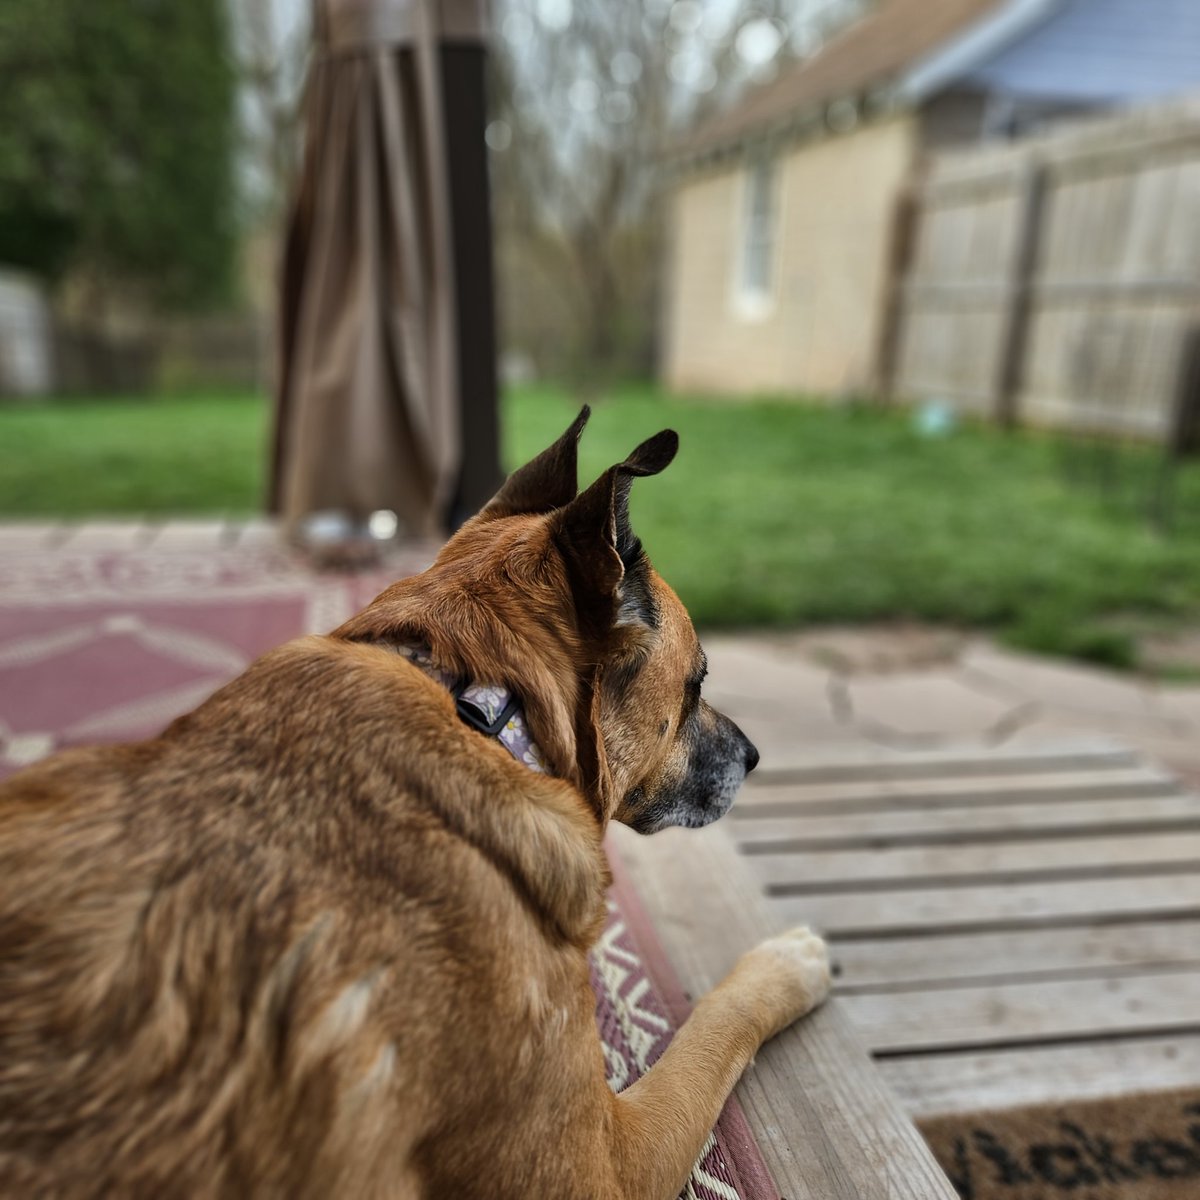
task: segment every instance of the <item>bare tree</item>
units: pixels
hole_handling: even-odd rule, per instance
[[[300,102],[310,45],[310,29],[306,5],[296,1],[280,4],[270,0],[230,0],[241,94],[245,190],[256,214],[270,223],[277,220],[298,166],[301,138]]]
[[[685,128],[730,100],[732,94],[814,46],[814,30],[830,21],[829,3],[840,11],[858,0],[731,0],[702,4],[689,0],[501,0],[495,58],[495,119],[490,129],[500,239],[516,238],[524,248],[526,265],[557,278],[577,330],[576,359],[590,374],[649,368],[654,355],[656,285],[661,259],[662,162],[669,147]],[[805,6],[810,18],[797,19]]]

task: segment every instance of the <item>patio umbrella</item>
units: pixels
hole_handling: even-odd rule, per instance
[[[306,144],[284,249],[280,322],[280,352],[271,505],[290,528],[313,512],[338,511],[358,523],[380,508],[396,512],[402,531],[422,537],[443,531],[452,506],[476,507],[496,484],[494,350],[490,285],[490,241],[486,238],[485,301],[473,296],[467,312],[476,328],[463,331],[455,285],[455,221],[487,222],[487,197],[453,198],[448,181],[471,170],[487,179],[482,130],[482,0],[315,0],[314,51],[304,102]],[[479,79],[478,103],[447,130],[448,99],[442,59],[446,45],[470,48]],[[486,411],[462,414],[458,362],[466,336],[487,361],[486,378],[472,393],[472,403]],[[474,482],[462,480],[464,423],[471,429]],[[461,54],[450,65],[461,69]]]

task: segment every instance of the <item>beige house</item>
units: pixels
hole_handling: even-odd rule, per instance
[[[663,372],[668,387],[692,391],[846,394],[873,388],[898,197],[922,155],[929,150],[1015,134],[1053,117],[1096,110],[1185,88],[1198,72],[1189,50],[1200,50],[1200,22],[1176,0],[883,0],[814,56],[751,93],[690,137],[676,155],[667,276]]]

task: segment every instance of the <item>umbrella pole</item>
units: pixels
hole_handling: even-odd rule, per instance
[[[450,529],[456,529],[489,500],[503,479],[499,458],[497,356],[492,235],[487,153],[484,135],[486,120],[486,48],[482,39],[446,39],[440,44],[440,69],[455,282],[456,356],[461,436],[461,470],[447,516]]]

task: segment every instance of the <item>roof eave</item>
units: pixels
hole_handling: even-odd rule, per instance
[[[1008,0],[958,34],[896,78],[873,86],[866,92],[849,92],[806,107],[795,115],[760,123],[683,148],[669,156],[669,166],[678,175],[733,157],[750,145],[784,141],[797,141],[808,132],[838,132],[829,118],[830,111],[850,101],[869,115],[914,109],[1037,29],[1061,9],[1067,0]]]
[[[807,105],[788,117],[755,125],[696,146],[686,146],[667,156],[667,167],[676,176],[704,169],[743,155],[753,147],[791,145],[814,138],[848,132],[867,120],[896,113],[908,105],[901,97],[897,85],[889,83],[863,92],[847,92],[820,103]],[[854,114],[848,120],[850,108]]]
[[[898,98],[904,104],[916,106],[944,90],[1041,26],[1063,7],[1067,0],[1009,0],[948,41],[905,73],[897,85]]]

